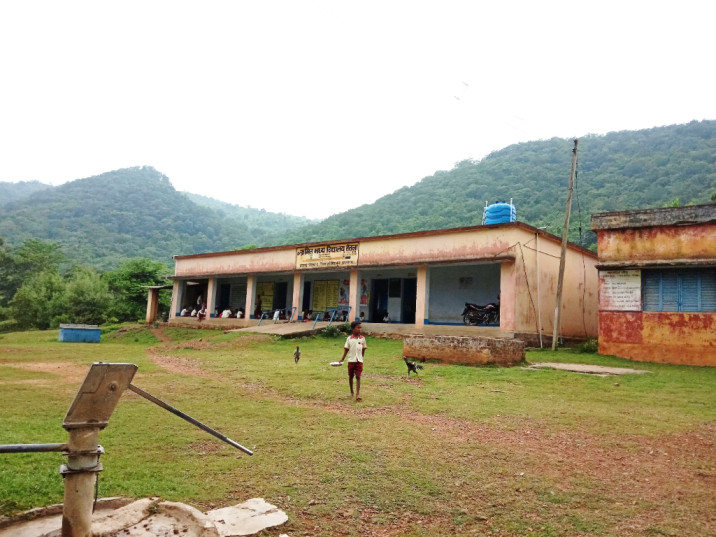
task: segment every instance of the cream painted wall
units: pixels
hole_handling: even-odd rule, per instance
[[[544,335],[551,336],[555,302],[560,250],[560,242],[547,234],[539,237],[539,300],[537,296],[538,279],[535,233],[520,225],[494,227],[490,226],[437,233],[411,234],[401,236],[360,239],[358,267],[360,278],[373,278],[384,267],[429,265],[438,268],[441,264],[491,262],[502,264],[500,277],[502,318],[501,326],[503,330],[536,334],[540,316]],[[295,270],[295,246],[262,250],[251,250],[214,255],[181,257],[176,260],[175,275],[180,278],[207,275],[241,275],[256,274],[259,281],[269,281],[281,277],[289,281],[287,303],[292,304],[293,274]],[[567,253],[562,310],[562,335],[568,337],[597,337],[597,300],[598,278],[596,267],[596,258],[575,248],[569,248]],[[306,280],[336,278],[349,279],[349,273],[344,270],[339,273],[328,273],[324,271],[307,271],[303,273]],[[418,287],[418,303],[424,298],[424,292]],[[356,302],[355,291],[351,289],[352,302]],[[433,291],[429,301],[437,300]],[[510,308],[510,295],[515,298]],[[536,314],[539,303],[540,315]]]

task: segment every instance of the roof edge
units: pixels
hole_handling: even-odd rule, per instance
[[[598,213],[591,215],[591,229],[595,231],[602,230],[651,227],[698,225],[716,223],[716,204],[709,204],[695,205],[680,207],[669,207]]]
[[[330,239],[311,242],[238,250],[211,252],[173,256],[174,260],[191,259],[221,256],[249,254],[315,246],[330,243],[355,242],[364,242],[437,235],[470,231],[498,229],[503,228],[516,228],[539,234],[541,238],[549,239],[561,244],[561,238],[553,234],[523,222],[511,222],[509,223],[469,226],[453,228],[426,230],[395,234],[364,237]],[[596,259],[598,254],[570,241],[567,246],[586,254]]]

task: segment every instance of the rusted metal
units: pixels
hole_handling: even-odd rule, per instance
[[[132,380],[138,368],[136,364],[126,363],[106,363],[99,362],[93,363],[63,421],[63,427],[68,430],[80,427],[95,427],[102,429],[106,426],[122,394]]]

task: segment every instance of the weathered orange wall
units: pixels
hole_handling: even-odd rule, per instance
[[[614,355],[640,361],[649,361],[679,364],[716,366],[716,313],[654,312],[599,311],[599,353]],[[696,225],[668,225],[627,229],[597,229],[598,241],[599,263],[603,265],[646,267],[677,265],[687,266],[691,263],[713,261],[716,257],[716,224],[700,224]]]
[[[713,259],[716,248],[716,224],[704,224],[696,226],[667,226],[631,229],[605,230],[598,231],[598,250],[600,263],[627,261],[633,262],[646,261],[682,260]]]
[[[619,356],[635,360],[689,365],[716,366],[716,313],[632,312],[612,312],[600,311],[599,316],[599,353]]]

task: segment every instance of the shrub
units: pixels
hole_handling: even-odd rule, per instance
[[[323,330],[324,331],[320,334],[324,337],[329,338],[336,338],[340,336],[341,332],[338,327],[332,325]]]
[[[578,346],[578,351],[582,353],[589,353],[593,354],[598,352],[598,340],[593,338],[589,338]]]

